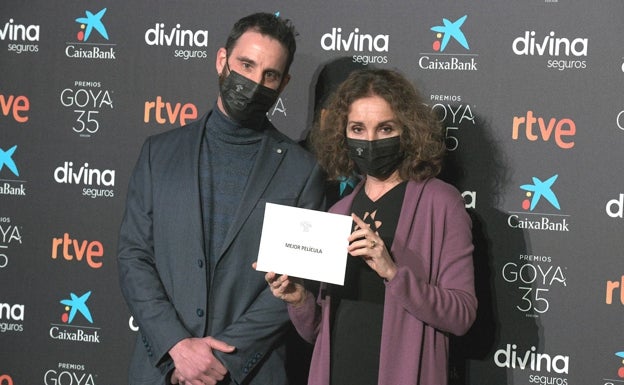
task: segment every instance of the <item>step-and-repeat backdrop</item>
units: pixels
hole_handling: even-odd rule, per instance
[[[96,1],[2,0],[0,12],[0,385],[123,385],[137,328],[119,292],[116,265],[117,233],[123,211],[127,182],[144,138],[194,120],[212,107],[217,93],[215,55],[236,19],[256,11],[278,12],[293,21],[300,35],[290,83],[268,116],[293,139],[303,139],[312,121],[314,90],[320,70],[334,62],[400,70],[422,91],[427,102],[444,123],[449,157],[443,177],[460,188],[474,222],[475,262],[480,309],[477,322],[467,336],[453,339],[451,377],[454,384],[548,384],[605,385],[624,384],[624,180],[622,173],[624,138],[624,2],[620,0],[424,1],[390,0],[308,1]]]

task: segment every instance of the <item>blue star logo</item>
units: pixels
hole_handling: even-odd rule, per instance
[[[443,18],[443,25],[435,26],[430,29],[442,36],[442,41],[438,51],[443,52],[451,38],[455,39],[458,43],[466,49],[469,50],[469,46],[465,36],[463,32],[461,31],[461,27],[465,21],[468,15],[465,15],[460,18],[453,22],[452,22],[445,18]]]
[[[101,20],[107,9],[108,8],[104,8],[97,13],[95,15],[89,11],[85,11],[86,17],[78,18],[74,20],[79,23],[84,24],[86,29],[84,36],[83,41],[87,41],[93,29],[100,33],[101,36],[108,40],[109,38],[106,29]]]
[[[5,151],[0,148],[0,172],[5,165],[6,165],[8,169],[12,171],[15,176],[19,176],[19,172],[17,167],[15,163],[12,158],[12,154],[13,155],[18,145],[15,145],[9,149],[10,150]]]
[[[552,186],[558,177],[558,175],[555,175],[544,181],[542,181],[536,177],[532,177],[533,184],[527,184],[519,186],[523,190],[533,193],[533,196],[530,203],[530,210],[533,211],[533,210],[542,197],[548,201],[552,206],[559,210],[560,210],[560,206],[558,200],[556,196],[552,190]]]
[[[75,316],[77,312],[80,312],[90,323],[94,323],[89,309],[86,304],[86,302],[91,295],[91,291],[90,291],[79,297],[75,293],[70,293],[71,299],[65,299],[60,301],[60,303],[67,306],[69,311],[69,317],[67,322],[71,323]]]

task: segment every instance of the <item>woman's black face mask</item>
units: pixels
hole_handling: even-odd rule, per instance
[[[381,179],[386,179],[398,168],[404,157],[400,149],[400,136],[370,141],[348,138],[346,138],[350,158],[354,161],[358,168],[360,173]]]

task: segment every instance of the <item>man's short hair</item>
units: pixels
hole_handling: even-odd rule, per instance
[[[288,73],[291,64],[294,59],[294,55],[296,50],[296,44],[295,40],[296,32],[292,22],[288,19],[284,19],[274,14],[269,13],[259,12],[242,18],[235,23],[226,41],[225,48],[229,54],[239,38],[243,34],[249,30],[253,30],[270,37],[280,42],[287,51],[288,55],[284,75]]]

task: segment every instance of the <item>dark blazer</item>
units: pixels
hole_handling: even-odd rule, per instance
[[[257,257],[265,206],[269,202],[313,209],[323,209],[323,176],[311,155],[267,122],[268,127],[245,189],[213,271],[209,267],[205,253],[199,186],[199,154],[207,116],[188,125],[149,138],[145,141],[129,184],[126,208],[120,231],[118,253],[118,263],[121,289],[140,330],[130,368],[130,385],[165,384],[174,365],[167,351],[183,338],[211,336],[237,347],[232,354],[215,353],[228,369],[232,380],[239,384],[287,384],[284,366],[284,336],[289,320],[285,304],[270,293],[262,272],[257,272],[250,266]]]

